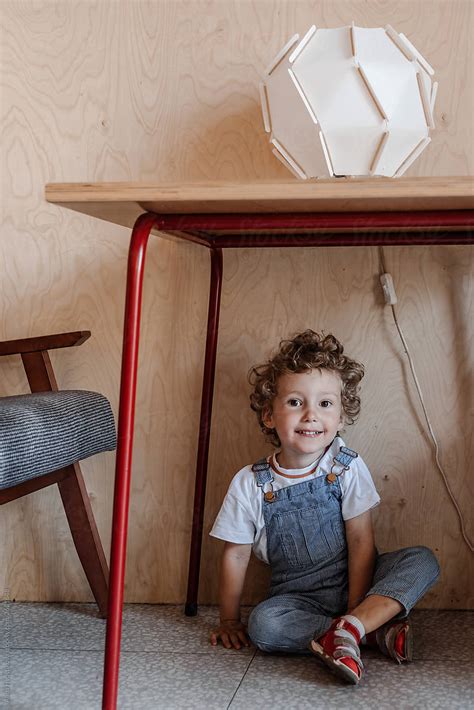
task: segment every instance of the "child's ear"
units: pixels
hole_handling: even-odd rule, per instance
[[[272,412],[270,408],[271,407],[267,407],[263,410],[262,415],[262,420],[265,426],[269,429],[270,429],[274,428],[273,421]]]

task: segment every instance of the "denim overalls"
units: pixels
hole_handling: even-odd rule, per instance
[[[269,464],[262,458],[253,468],[260,495],[264,496],[263,511],[266,530],[268,558],[272,573],[269,598],[255,607],[249,618],[248,631],[253,643],[262,650],[305,653],[313,636],[323,634],[331,625],[333,618],[347,612],[348,586],[348,565],[344,523],[341,510],[342,492],[338,477],[320,476],[270,493],[264,490],[273,479]],[[400,616],[406,616],[413,606],[438,579],[439,566],[432,552],[426,547],[413,547],[377,556],[372,588],[367,593],[388,596],[400,602],[405,609]],[[344,475],[357,475],[348,469]]]

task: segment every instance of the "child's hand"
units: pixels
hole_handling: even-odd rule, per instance
[[[219,638],[226,649],[230,649],[233,648],[238,650],[243,646],[248,647],[251,645],[247,633],[246,627],[242,622],[235,620],[222,620],[217,628],[212,630],[210,634],[210,643],[215,647],[218,643]]]

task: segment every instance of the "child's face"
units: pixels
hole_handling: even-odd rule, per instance
[[[276,429],[281,442],[281,452],[278,457],[280,465],[285,468],[302,468],[309,465],[318,458],[332,441],[343,422],[341,399],[342,380],[338,375],[328,370],[312,370],[307,372],[282,375],[278,380],[277,386],[278,390],[272,404],[272,410],[262,419],[267,427]]]

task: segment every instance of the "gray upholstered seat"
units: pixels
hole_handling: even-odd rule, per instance
[[[44,392],[0,398],[0,489],[5,489],[64,467],[100,452],[116,449],[116,438],[114,420],[109,402],[103,395],[94,392],[75,390],[61,390],[63,391]]]
[[[0,357],[20,356],[32,394],[0,398],[0,507],[49,486],[57,485],[74,544],[101,616],[106,617],[108,608],[108,565],[95,521],[91,503],[80,467],[80,460],[106,450],[114,450],[116,443],[114,420],[109,403],[103,396],[94,392],[71,390],[59,390],[48,351],[80,346],[90,338],[90,331],[81,330],[6,341],[0,341]]]

